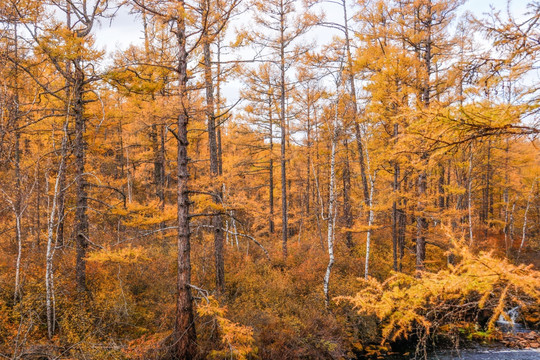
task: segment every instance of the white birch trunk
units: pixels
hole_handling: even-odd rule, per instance
[[[233,212],[231,210],[231,220],[234,232],[234,237],[235,243],[237,248],[239,248],[238,233],[237,229],[236,222],[233,216],[234,216]]]
[[[371,162],[369,149],[367,145],[363,146],[365,153],[367,171],[369,175],[369,189],[368,204],[366,204],[368,208],[368,229],[366,235],[366,250],[365,261],[364,278],[368,280],[369,272],[369,261],[371,246],[372,227],[374,220],[373,202],[374,194],[374,189],[377,172],[377,170],[375,170],[372,175],[371,168]]]
[[[371,173],[369,176],[370,180],[370,186],[369,201],[368,208],[369,206],[368,215],[368,228],[366,238],[366,248],[365,269],[365,279],[368,279],[369,273],[369,261],[371,242],[372,228],[374,221],[373,201],[374,187],[375,183],[376,173],[372,177]],[[366,154],[367,152],[367,145],[366,147]]]
[[[54,331],[55,316],[54,315],[55,311],[54,306],[54,284],[53,261],[56,246],[53,242],[53,232],[56,212],[60,178],[64,160],[62,158],[59,172],[56,179],[51,209],[48,222],[47,241],[46,264],[46,274],[45,278],[46,286],[46,303],[47,323],[48,335],[49,339],[53,337]]]
[[[527,203],[524,215],[524,221],[522,231],[522,238],[520,246],[518,251],[517,260],[519,260],[526,238],[526,234],[528,217],[528,213],[530,206],[532,195],[533,197],[534,190],[535,184],[536,186],[536,181],[534,181],[532,187],[531,186],[531,191],[528,197],[527,202]]]
[[[22,255],[22,247],[21,224],[21,214],[15,211],[16,223],[16,227],[17,249],[17,253],[16,268],[15,279],[14,300],[16,303],[20,296],[20,271]]]
[[[512,204],[512,207],[510,215],[510,222],[509,227],[510,227],[509,231],[510,241],[510,251],[512,250],[514,243],[514,218],[515,204],[516,206],[515,199]]]
[[[55,307],[53,262],[56,245],[56,240],[53,244],[53,239],[58,197],[60,190],[60,180],[64,171],[65,159],[66,154],[62,153],[57,176],[56,177],[52,203],[48,221],[47,236],[46,269],[45,279],[46,287],[46,303],[47,325],[48,336],[50,340],[55,333]],[[65,145],[67,141],[67,120],[64,126],[64,133],[62,149],[65,149]]]
[[[329,259],[324,279],[324,285],[325,305],[328,309],[329,303],[329,282],[332,268],[334,264],[334,236],[335,214],[335,203],[336,199],[335,192],[335,160],[336,146],[338,134],[337,124],[339,101],[339,97],[338,97],[335,105],[336,107],[333,128],[333,132],[331,148],[329,195],[328,215],[327,240]]]

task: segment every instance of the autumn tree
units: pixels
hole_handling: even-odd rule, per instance
[[[246,121],[262,131],[263,143],[267,143],[266,149],[268,153],[267,160],[266,159],[268,175],[268,230],[271,235],[275,230],[274,189],[274,149],[276,117],[278,113],[277,101],[278,101],[275,91],[278,79],[274,75],[270,64],[266,63],[254,69],[248,68],[244,70],[245,88],[241,91],[242,97],[249,102],[244,109],[246,113],[247,117]]]
[[[234,0],[230,2],[214,4],[208,0],[203,0],[201,6],[202,17],[204,20],[202,29],[204,75],[206,106],[206,111],[208,139],[210,158],[210,172],[214,178],[221,175],[218,153],[218,147],[216,126],[216,121],[221,121],[223,114],[216,114],[216,110],[214,98],[214,83],[211,46],[226,28],[228,21],[239,4],[241,0]],[[216,276],[216,289],[221,294],[225,289],[225,274],[223,254],[224,240],[222,225],[223,221],[221,215],[217,214],[213,216],[212,223],[214,235],[214,244]],[[212,190],[214,204],[218,209],[222,204],[221,184],[217,183]]]
[[[281,165],[281,200],[282,222],[282,249],[283,257],[287,258],[287,240],[289,236],[288,219],[287,172],[287,156],[286,151],[288,135],[287,102],[290,87],[287,72],[293,65],[294,60],[307,50],[305,46],[300,46],[296,41],[308,31],[313,24],[315,19],[312,14],[306,11],[302,12],[297,8],[298,2],[294,0],[277,0],[273,1],[255,2],[253,7],[257,10],[254,15],[255,21],[261,29],[240,34],[253,46],[265,49],[268,53],[265,60],[273,64],[280,76],[279,85],[279,112],[281,139],[280,161]]]

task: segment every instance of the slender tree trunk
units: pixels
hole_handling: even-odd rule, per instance
[[[310,209],[311,187],[311,161],[312,163],[311,154],[311,147],[312,143],[311,134],[311,128],[310,105],[308,100],[308,105],[307,112],[308,110],[307,119],[307,149],[306,180],[306,197],[305,210],[308,217],[310,216]]]
[[[216,76],[216,108],[218,116],[220,115],[221,111],[221,40],[221,34],[218,34],[217,41],[217,58],[216,65],[217,63]],[[223,162],[222,158],[223,154],[222,143],[221,130],[222,126],[220,124],[216,124],[217,145],[218,167],[219,175],[223,175]]]
[[[188,142],[187,132],[188,120],[188,112],[187,83],[188,79],[187,66],[188,54],[186,50],[186,28],[184,16],[184,0],[178,0],[179,14],[176,31],[178,50],[179,101],[178,130],[177,169],[177,201],[178,223],[178,248],[177,299],[175,331],[173,338],[175,342],[175,356],[179,359],[192,360],[196,355],[195,343],[196,339],[191,288],[190,231],[189,221],[188,164],[188,156],[187,152]]]
[[[14,129],[15,140],[14,157],[15,179],[15,200],[13,206],[16,221],[15,228],[15,239],[17,246],[17,253],[15,279],[14,302],[16,302],[21,298],[20,287],[20,273],[22,257],[22,199],[21,176],[21,171],[20,167],[21,159],[20,138],[21,134],[19,127],[20,107],[18,72],[19,65],[18,34],[18,28],[16,20],[14,23],[14,57],[15,61],[14,68],[14,74],[13,95],[11,107],[9,113]]]
[[[375,182],[376,174],[370,176],[370,189],[368,207],[368,228],[366,236],[366,250],[365,267],[365,271],[364,275],[365,279],[368,279],[369,273],[369,261],[371,245],[372,228],[374,221],[373,198]]]
[[[150,130],[150,140],[152,148],[154,164],[154,179],[155,193],[160,203],[163,202],[162,184],[162,180],[161,176],[163,172],[162,168],[163,164],[161,160],[160,145],[158,139],[158,125],[152,123]]]
[[[76,173],[76,201],[75,224],[76,252],[76,279],[77,289],[79,293],[83,293],[87,291],[86,278],[86,254],[88,245],[89,233],[89,227],[87,211],[87,192],[85,168],[86,162],[85,122],[84,113],[84,102],[83,98],[84,90],[84,74],[81,69],[77,66],[74,73],[75,79],[73,87],[73,111],[75,119],[75,141],[74,146]]]
[[[14,151],[15,155],[15,177],[16,197],[14,205],[14,210],[16,223],[15,230],[17,249],[16,271],[15,276],[15,285],[14,298],[15,302],[21,297],[20,288],[20,273],[22,257],[22,196],[21,183],[20,160],[20,156],[21,152],[20,147],[20,134],[19,130],[15,130],[15,147]],[[16,97],[15,112],[15,126],[18,126],[18,100]]]
[[[285,65],[285,30],[284,5],[282,0],[281,4],[280,19],[280,89],[280,108],[281,114],[280,118],[281,136],[281,172],[282,214],[282,249],[283,259],[287,258],[288,221],[287,190],[286,159],[286,141],[287,137],[286,130],[286,100]]]
[[[275,230],[274,225],[274,153],[273,149],[274,145],[273,140],[273,127],[272,96],[269,94],[268,104],[269,108],[269,147],[270,151],[269,170],[269,230],[270,234],[273,234]]]
[[[485,177],[485,187],[483,196],[482,211],[482,218],[484,225],[484,240],[487,240],[489,225],[489,215],[491,212],[491,208],[490,204],[491,202],[491,148],[492,148],[491,144],[491,140],[492,139],[488,140],[487,159],[487,163]]]
[[[319,142],[318,121],[316,116],[314,116],[315,154],[315,163],[312,162],[313,184],[313,200],[314,206],[317,206],[315,213],[316,217],[317,232],[319,239],[319,244],[322,250],[325,250],[324,241],[322,230],[322,221],[324,218],[323,212],[324,206],[321,195],[319,180],[320,176],[320,161]]]
[[[450,205],[452,197],[450,192],[448,191],[446,191],[445,202],[445,208],[448,209],[450,208]],[[447,178],[446,185],[450,186],[451,184],[451,175],[452,171],[451,170],[451,166],[450,162],[448,163]]]
[[[534,188],[536,184],[536,180],[535,180],[532,185],[530,193],[528,197],[527,202],[526,208],[524,214],[524,220],[522,230],[522,238],[518,252],[517,256],[517,260],[519,260],[526,238],[527,226],[528,218],[528,214],[530,207],[531,200],[533,197],[534,192]]]
[[[58,221],[56,233],[56,238],[59,246],[64,246],[64,237],[65,209],[66,187],[65,182],[66,178],[65,171],[61,173],[59,181],[58,205]],[[67,148],[61,150],[67,152]],[[66,142],[66,147],[68,146]],[[61,145],[64,147],[64,144]]]
[[[426,242],[425,241],[425,231],[427,227],[427,222],[424,216],[425,206],[425,199],[427,183],[427,177],[424,169],[423,168],[418,176],[417,183],[418,193],[417,210],[418,214],[416,218],[417,225],[416,244],[416,269],[418,273],[424,270],[424,263],[426,254],[425,249]]]
[[[312,192],[311,197],[312,195],[312,203],[315,208],[319,197],[317,197],[318,189],[317,179],[319,178],[320,168],[319,166],[320,162],[319,143],[318,122],[316,110],[314,108],[313,125],[313,137],[312,148],[314,144],[314,155],[315,159],[312,159],[311,164],[311,169],[313,181]],[[319,212],[315,211],[316,215]]]
[[[46,289],[46,303],[47,325],[48,338],[51,339],[55,332],[55,311],[54,278],[54,271],[53,264],[55,250],[58,243],[58,235],[56,238],[56,242],[53,244],[53,237],[58,201],[61,190],[62,179],[65,168],[65,161],[67,153],[67,137],[68,121],[66,120],[64,127],[64,133],[62,141],[62,146],[60,162],[57,175],[55,182],[52,204],[49,215],[47,233],[46,273],[45,277]]]
[[[426,250],[425,233],[427,229],[427,221],[425,217],[425,199],[427,187],[427,174],[425,169],[427,165],[429,153],[425,152],[422,155],[422,168],[418,177],[417,183],[418,195],[417,210],[419,215],[417,216],[416,253],[416,268],[418,276],[424,269],[424,265],[426,254]],[[419,51],[419,58],[423,57],[425,72],[422,82],[421,94],[422,104],[426,110],[430,107],[431,85],[430,76],[432,73],[432,37],[431,30],[433,18],[432,7],[432,1],[428,0],[426,5],[427,9],[427,20],[422,21],[426,27],[425,31],[426,35],[424,52],[422,55]],[[419,6],[417,9],[419,18],[420,9]]]
[[[404,210],[399,209],[401,210],[398,210],[398,215],[399,223],[398,221],[399,228],[398,232],[399,258],[399,262],[398,271],[402,272],[403,256],[404,258],[405,249],[406,229],[407,221],[407,217],[404,211]],[[406,205],[404,200],[404,208],[406,208]]]
[[[21,298],[20,283],[20,275],[22,256],[22,242],[21,217],[19,213],[15,213],[16,223],[16,227],[15,225],[16,235],[17,251],[15,279],[14,302],[17,302]]]
[[[356,92],[355,79],[353,68],[353,61],[352,57],[349,32],[348,25],[347,4],[346,0],[342,0],[342,4],[344,20],[344,28],[345,44],[347,59],[347,69],[350,95],[352,104],[353,118],[356,140],[358,155],[359,156],[360,172],[363,189],[364,200],[367,206],[369,194],[364,156],[364,152],[361,139],[361,133],[358,116],[358,108]]]
[[[343,175],[343,214],[345,222],[345,226],[347,229],[351,229],[353,225],[353,216],[352,212],[350,195],[351,189],[351,184],[350,167],[348,155],[349,152],[348,147],[348,142],[346,138],[344,141],[345,153]],[[346,235],[346,244],[349,249],[352,249],[353,245],[352,235],[351,231],[347,231],[345,237]]]
[[[398,271],[398,239],[399,235],[398,233],[399,215],[397,206],[398,202],[399,182],[400,172],[400,168],[399,164],[396,159],[394,162],[394,172],[392,188],[394,197],[392,204],[392,236],[393,258],[393,267],[394,271]],[[393,132],[394,141],[397,141],[397,137],[399,133],[399,125],[396,121],[394,124],[394,134]]]
[[[60,175],[59,186],[57,215],[58,219],[56,233],[56,241],[59,246],[64,246],[64,241],[65,233],[64,229],[65,217],[66,185],[66,173],[64,170]],[[66,136],[69,136],[69,120],[72,114],[72,107],[73,85],[69,79],[65,79],[65,92],[64,96],[67,127],[66,129],[67,133]],[[68,1],[66,4],[66,24],[67,28],[71,28],[71,6]],[[68,147],[69,145],[67,140],[66,142],[62,142],[62,147],[61,152],[66,154],[66,159],[63,161],[67,162]],[[65,71],[68,76],[72,76],[72,67],[70,62],[67,62]]]
[[[36,184],[37,191],[36,202],[36,230],[37,228],[36,237],[36,247],[39,248],[41,243],[41,235],[40,231],[41,227],[41,207],[40,209],[41,203],[41,182],[39,177],[40,171],[40,166],[39,161],[37,165],[37,169]]]
[[[211,43],[210,35],[207,29],[203,38],[204,70],[206,97],[206,105],[207,127],[209,143],[210,163],[210,172],[213,177],[219,177],[219,172],[218,147],[217,148],[215,116],[214,106],[214,91],[212,74],[211,51],[210,47]],[[223,293],[225,289],[225,281],[224,258],[223,250],[224,248],[224,237],[222,229],[222,220],[221,215],[214,215],[212,218],[214,237],[214,247],[216,278],[216,288],[218,293]],[[213,190],[213,200],[216,205],[221,205],[221,186],[218,182]],[[210,2],[206,0],[206,11],[210,12]]]
[[[445,170],[446,170],[443,164],[439,165],[440,171],[438,182],[438,196],[439,194],[438,201],[438,206],[441,210],[445,208],[445,193],[444,189],[445,181]]]
[[[515,206],[516,204],[514,200],[512,203],[512,206],[510,214],[509,227],[510,247],[510,251],[512,251],[514,244],[514,242],[515,229],[514,222]]]
[[[336,101],[335,107],[336,106],[333,132],[330,159],[330,171],[329,194],[328,216],[327,239],[328,250],[329,256],[329,260],[326,271],[323,284],[324,288],[325,302],[326,309],[329,305],[329,282],[332,268],[334,264],[334,240],[335,214],[335,204],[336,200],[335,191],[335,167],[336,147],[338,130],[337,129],[337,121],[339,101]]]
[[[399,260],[399,271],[402,272],[402,267],[405,250],[406,232],[407,218],[406,210],[408,205],[408,201],[406,197],[403,198],[402,209],[398,209],[399,219],[399,230],[398,228],[399,252],[400,255]],[[403,188],[406,193],[408,186],[408,177],[406,174],[403,178]]]
[[[507,258],[509,254],[509,224],[509,185],[508,166],[508,162],[509,142],[506,138],[505,159],[505,186],[503,194],[504,210],[504,230],[503,228],[504,233],[505,251]]]
[[[393,261],[393,267],[394,271],[398,271],[398,241],[399,243],[398,237],[399,237],[398,233],[399,215],[397,207],[397,201],[395,198],[392,203],[392,239]],[[395,179],[398,175],[397,174],[398,169],[396,168],[398,164],[395,164],[394,175],[394,181],[393,188],[396,193],[395,187],[396,183]]]
[[[159,194],[161,197],[161,209],[164,210],[166,201],[165,197],[166,181],[166,174],[165,170],[166,162],[166,141],[167,131],[165,125],[161,125],[160,128],[160,146],[159,155],[160,169],[161,171],[159,179],[160,180],[159,189]]]
[[[468,198],[467,203],[468,213],[469,235],[469,246],[472,246],[473,242],[473,234],[472,211],[472,178],[473,156],[473,145],[471,142],[470,146],[469,163],[467,181],[467,194]]]

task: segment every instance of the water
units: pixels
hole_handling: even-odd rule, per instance
[[[459,359],[468,360],[540,360],[540,349],[513,349],[498,347],[479,347],[479,348],[460,350],[462,351],[439,351],[429,356],[429,360],[455,360]],[[506,312],[507,318],[501,315],[497,321],[497,325],[503,332],[514,333],[519,333],[527,331],[522,324],[516,322],[519,316],[519,306],[510,309]]]
[[[519,332],[525,330],[521,324],[515,323],[519,315],[519,305],[505,312],[510,321],[501,314],[496,322],[498,326],[502,331],[507,332]]]
[[[431,353],[428,357],[429,360],[540,360],[540,349],[512,349],[496,345],[492,346],[485,346],[477,345],[476,347],[462,350],[441,350]],[[509,334],[526,333],[529,331],[521,324],[517,322],[519,315],[519,305],[507,311],[505,317],[500,315],[496,323],[500,330]]]
[[[454,351],[452,352],[448,351],[440,352],[433,354],[428,358],[431,360],[456,360],[460,359],[465,360],[540,360],[540,350],[526,350],[502,349],[484,348],[486,349],[461,350],[459,354]]]

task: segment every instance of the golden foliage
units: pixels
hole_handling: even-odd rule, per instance
[[[226,318],[226,308],[220,306],[218,302],[214,297],[210,296],[207,300],[197,307],[197,311],[200,316],[213,318],[217,322],[223,348],[219,350],[211,350],[210,357],[216,359],[234,359],[243,360],[248,359],[250,355],[256,355],[257,349],[254,345],[255,341],[253,337],[253,331],[251,327],[240,325]]]
[[[141,247],[136,247],[128,246],[115,250],[107,249],[103,249],[99,251],[95,251],[91,253],[87,256],[87,260],[91,262],[101,263],[122,264],[120,265],[134,264],[143,261],[148,261],[147,251]]]
[[[524,305],[540,301],[540,272],[533,269],[532,266],[511,264],[507,260],[495,258],[490,253],[482,252],[477,255],[471,253],[466,246],[456,243],[454,251],[462,260],[457,264],[435,273],[423,272],[419,278],[399,272],[382,282],[372,278],[363,281],[364,288],[354,296],[336,298],[340,301],[350,302],[362,314],[375,315],[381,320],[383,341],[393,341],[401,337],[407,338],[418,330],[432,336],[442,327],[458,320],[474,319],[474,315],[485,309],[489,312],[488,330],[493,330],[496,322],[500,315],[506,316],[505,311],[509,306]]]

